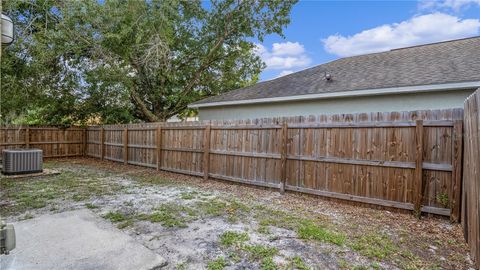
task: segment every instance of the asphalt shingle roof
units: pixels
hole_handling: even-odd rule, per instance
[[[192,104],[198,104],[266,98],[281,97],[357,90],[450,83],[473,81],[480,81],[480,37],[470,38],[396,49],[390,51],[343,58],[275,79],[258,83],[248,87],[233,90],[220,95],[207,98]],[[331,74],[332,79],[329,81],[325,80],[325,72]]]

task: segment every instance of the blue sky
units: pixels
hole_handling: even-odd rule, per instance
[[[262,43],[258,43],[258,53],[266,63],[267,67],[261,75],[261,80],[268,80],[286,74],[330,61],[342,57],[386,50],[397,47],[403,47],[480,35],[480,0],[441,0],[435,1],[421,0],[419,1],[300,1],[293,9],[291,16],[291,24],[284,30],[285,38],[274,35],[268,36]]]

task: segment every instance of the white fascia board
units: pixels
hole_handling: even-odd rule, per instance
[[[472,82],[451,83],[443,84],[437,84],[414,86],[383,88],[374,89],[356,90],[336,92],[313,94],[279,97],[239,100],[227,101],[188,105],[189,108],[213,107],[218,106],[236,105],[262,103],[279,102],[295,101],[310,100],[332,98],[349,97],[366,96],[392,94],[415,93],[428,92],[446,90],[451,90],[466,89],[480,87],[480,81],[474,81]]]

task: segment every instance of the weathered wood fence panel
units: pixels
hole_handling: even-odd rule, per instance
[[[168,171],[177,172],[195,175],[202,176],[204,168],[203,164],[204,144],[204,134],[205,126],[167,126],[169,125],[162,127],[161,164],[160,169]]]
[[[465,131],[464,149],[463,184],[462,209],[462,222],[465,237],[470,247],[470,253],[472,258],[480,269],[480,91],[478,90],[465,101],[465,115],[464,119]]]
[[[89,156],[94,157],[101,158],[102,143],[101,134],[101,128],[95,128],[97,129],[89,128],[87,132],[86,133],[86,150],[85,154]]]
[[[459,197],[462,125],[463,109],[451,110],[380,113],[261,119],[238,121],[221,121],[186,123],[156,123],[93,127],[87,129],[87,155],[115,161],[157,168],[162,170],[276,188],[360,202],[451,216],[453,220],[458,220],[460,208]]]
[[[82,156],[84,152],[84,145],[86,133],[84,129],[75,127],[69,128],[47,127],[10,126],[0,127],[0,151],[4,149],[19,148],[37,148],[43,150],[44,157],[59,157]]]

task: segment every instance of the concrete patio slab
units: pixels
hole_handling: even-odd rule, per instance
[[[0,256],[0,269],[18,270],[37,269],[46,269],[50,270],[61,269],[110,269],[114,270],[125,269],[159,269],[166,264],[166,260],[137,242],[132,238],[119,230],[106,221],[96,216],[90,210],[79,210],[44,216],[34,219],[22,221],[15,224],[17,247],[8,255]]]

